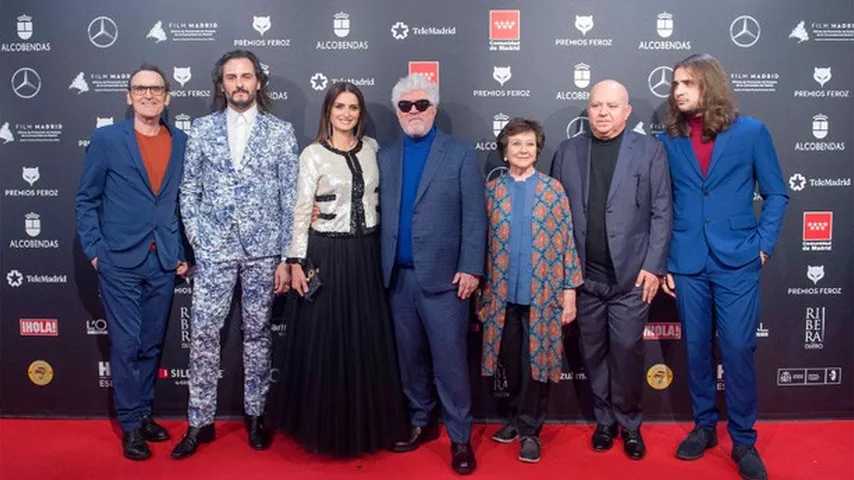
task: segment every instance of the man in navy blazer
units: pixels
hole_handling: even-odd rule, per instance
[[[727,75],[715,57],[698,53],[675,65],[665,132],[660,137],[668,153],[674,202],[674,220],[667,275],[663,289],[676,298],[677,309],[682,321],[689,371],[688,376],[695,428],[679,446],[675,455],[684,461],[700,458],[705,450],[717,444],[715,428],[718,417],[712,347],[716,331],[725,375],[725,395],[729,420],[728,430],[733,442],[732,457],[744,479],[766,479],[767,473],[755,446],[757,402],[754,356],[756,345],[755,333],[759,316],[759,272],[773,251],[779,236],[788,197],[771,137],[766,127],[757,119],[737,115]],[[757,183],[763,201],[761,214],[757,222],[753,209],[754,187]]]
[[[172,300],[176,272],[182,276],[186,271],[177,211],[178,190],[182,175],[186,134],[161,120],[161,116],[169,100],[169,85],[160,68],[144,64],[132,74],[128,83],[127,101],[133,111],[133,118],[114,125],[96,129],[87,148],[84,169],[76,199],[76,217],[79,236],[84,253],[98,273],[101,295],[106,314],[111,347],[110,360],[115,407],[123,433],[123,453],[128,459],[143,460],[151,456],[146,441],[162,441],[169,438],[167,431],[151,419],[155,376]]]
[[[569,197],[573,215],[575,241],[583,268],[584,284],[578,289],[578,319],[582,357],[593,394],[593,408],[597,426],[591,439],[593,450],[605,451],[611,448],[619,425],[625,451],[629,458],[638,460],[644,457],[646,450],[641,433],[641,401],[644,379],[644,348],[643,331],[649,315],[649,306],[659,287],[659,277],[664,275],[671,228],[671,191],[666,156],[659,141],[624,128],[632,109],[624,86],[613,80],[602,80],[591,89],[587,110],[591,133],[577,136],[562,142],[556,151],[552,166],[552,176],[560,180]]]
[[[477,465],[469,442],[471,429],[471,402],[466,341],[469,315],[468,300],[477,287],[484,270],[486,225],[483,178],[471,148],[437,129],[434,124],[439,98],[438,86],[418,74],[400,79],[393,90],[391,98],[405,137],[379,152],[382,268],[385,286],[389,289],[403,388],[409,405],[411,428],[409,437],[395,444],[394,450],[400,452],[413,450],[423,442],[438,437],[438,431],[431,415],[436,403],[433,392],[435,386],[443,409],[444,419],[452,445],[452,468],[460,474],[472,473]]]

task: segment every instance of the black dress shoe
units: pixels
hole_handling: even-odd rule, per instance
[[[151,455],[151,452],[139,429],[135,429],[135,430],[124,432],[122,440],[123,454],[128,459],[139,461],[148,459]]]
[[[676,457],[683,460],[694,460],[702,457],[705,450],[713,447],[717,445],[717,439],[715,430],[701,427],[695,427],[679,445],[676,453]]]
[[[451,447],[452,460],[451,465],[455,472],[461,475],[467,475],[472,473],[476,467],[476,462],[473,450],[469,443],[458,443],[452,442]]]
[[[595,451],[601,452],[609,450],[613,446],[614,438],[617,433],[617,425],[606,426],[598,423],[591,439],[592,447]]]
[[[248,434],[248,440],[249,444],[253,449],[262,450],[269,448],[270,444],[270,436],[264,426],[263,417],[261,416],[247,416],[245,418],[245,423]]]
[[[170,438],[168,431],[163,427],[155,422],[151,416],[142,417],[139,430],[143,437],[146,441],[159,442],[167,440]]]
[[[767,471],[755,447],[750,445],[736,445],[732,451],[732,458],[738,464],[740,477],[745,480],[767,480]]]
[[[174,459],[182,459],[190,456],[194,454],[200,443],[208,443],[214,440],[215,436],[215,431],[214,424],[210,424],[202,427],[189,427],[185,435],[181,440],[174,448],[170,456]]]
[[[637,430],[629,430],[623,429],[621,433],[623,441],[624,450],[630,459],[635,460],[640,460],[645,456],[646,450],[644,442],[639,429]]]
[[[438,423],[432,423],[422,427],[413,426],[407,439],[395,442],[391,451],[399,453],[408,452],[416,449],[423,443],[437,439],[439,435]]]

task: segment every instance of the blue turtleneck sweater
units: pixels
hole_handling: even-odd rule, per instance
[[[401,199],[399,221],[399,230],[396,262],[399,266],[408,267],[413,267],[412,238],[412,221],[415,198],[426,161],[436,134],[436,127],[434,126],[425,136],[417,138],[404,137],[403,167],[402,174]]]

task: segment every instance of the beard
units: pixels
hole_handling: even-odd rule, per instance
[[[241,89],[237,89],[230,93],[226,93],[225,96],[228,104],[236,110],[243,111],[250,107],[255,103],[256,97],[255,92],[250,92],[246,90]],[[238,100],[234,98],[236,94],[241,93],[241,92],[246,94],[245,100]]]

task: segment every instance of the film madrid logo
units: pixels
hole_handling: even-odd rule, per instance
[[[804,350],[824,350],[825,332],[827,307],[823,306],[814,306],[812,307],[806,307],[804,316],[805,322]]]
[[[498,88],[478,89],[473,90],[473,96],[481,98],[503,98],[512,97],[516,98],[523,97],[531,97],[531,90],[527,89],[509,88],[504,88],[513,77],[511,65],[494,65],[492,68],[492,80],[498,84]]]
[[[520,40],[521,24],[521,11],[517,9],[515,10],[489,10],[489,51],[519,51],[521,44]]]
[[[338,39],[316,41],[315,50],[368,50],[370,43],[366,40],[359,40],[347,39],[351,32],[351,21],[349,12],[342,11],[333,15],[332,22],[332,34]]]
[[[804,20],[800,20],[793,28],[788,36],[789,39],[794,39],[798,45],[809,41],[824,42],[832,42],[837,45],[840,42],[850,42],[854,41],[854,23],[850,22],[808,22]]]
[[[582,35],[566,38],[556,38],[554,45],[560,47],[609,47],[613,46],[613,38],[608,38],[596,37],[593,35],[588,35],[594,28],[596,24],[594,20],[594,16],[590,14],[576,15],[569,22],[571,32],[577,32]]]
[[[96,93],[126,93],[128,82],[130,78],[130,72],[87,72],[81,72],[77,73],[68,86],[68,90],[78,95],[92,91]]]
[[[0,52],[5,53],[27,53],[50,52],[52,48],[50,42],[30,41],[33,37],[35,33],[34,20],[32,16],[26,14],[22,14],[16,18],[16,30],[17,36],[20,42],[0,43]]]
[[[671,38],[675,30],[675,23],[673,14],[666,12],[661,12],[656,16],[655,25],[656,32],[659,38],[654,40],[641,40],[638,45],[638,50],[691,50],[691,40],[675,40]]]
[[[831,251],[832,247],[833,219],[833,211],[804,211],[803,216],[802,241],[802,251]]]
[[[3,122],[0,126],[0,139],[3,145],[17,141],[23,143],[56,143],[61,141],[63,130],[63,123],[19,123]]]
[[[38,386],[45,386],[51,383],[54,377],[54,369],[49,362],[42,360],[35,360],[28,366],[27,373],[29,378],[32,383]]]
[[[812,79],[818,84],[819,88],[815,89],[802,89],[793,91],[794,98],[832,98],[837,99],[850,97],[850,89],[844,89],[824,88],[833,78],[832,66],[813,66]]]
[[[22,336],[50,336],[55,337],[59,335],[58,328],[58,319],[54,318],[21,318],[19,321],[19,334]]]
[[[287,48],[291,46],[291,38],[272,38],[268,33],[274,29],[274,23],[271,16],[267,14],[260,15],[253,15],[251,21],[251,28],[257,33],[257,37],[253,38],[235,39],[233,43],[234,48]]]
[[[830,117],[822,113],[813,115],[811,123],[811,132],[814,140],[806,141],[799,141],[794,144],[794,151],[817,152],[840,152],[845,151],[846,146],[844,141],[824,141],[831,134],[831,124]]]
[[[650,366],[646,376],[648,385],[656,390],[665,390],[670,386],[673,380],[673,371],[665,364],[660,363]]]
[[[149,30],[145,38],[152,41],[156,44],[168,41],[171,38],[173,42],[206,42],[215,41],[217,36],[219,26],[217,22],[209,21],[164,21],[158,19]]]

